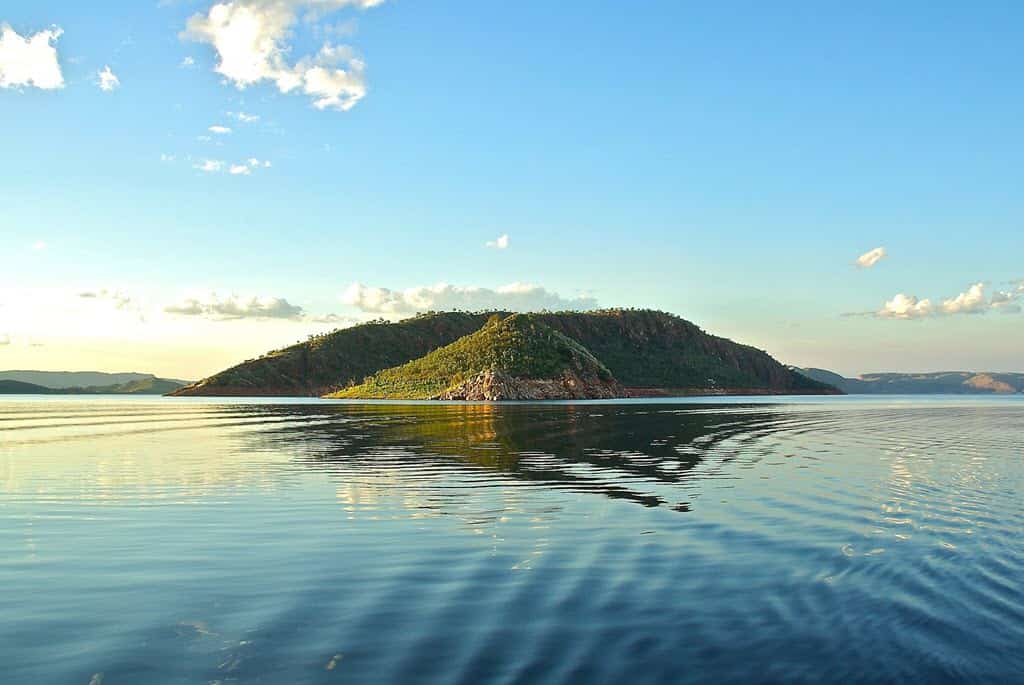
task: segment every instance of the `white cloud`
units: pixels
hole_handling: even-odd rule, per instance
[[[228,111],[226,115],[243,123],[257,123],[261,118],[257,115],[249,114],[245,112],[232,112]]]
[[[927,317],[932,315],[934,311],[931,301],[927,299],[921,300],[915,296],[900,293],[886,303],[876,315],[882,318],[889,318],[906,320]]]
[[[165,307],[164,311],[171,314],[186,316],[194,316],[217,320],[258,319],[299,319],[303,314],[302,307],[289,303],[285,298],[269,297],[241,297],[234,294],[224,297],[219,296],[215,291],[207,294],[187,298]]]
[[[32,249],[36,251],[40,251],[48,249],[48,243],[42,240],[38,240],[31,245]]]
[[[0,26],[0,88],[14,88],[30,86],[46,90],[59,89],[65,87],[55,44],[62,34],[62,29],[54,27],[23,38],[8,25],[4,24]]]
[[[110,92],[116,89],[120,86],[120,80],[111,70],[110,66],[105,66],[105,68],[97,73],[97,84],[102,91],[106,92]]]
[[[222,171],[225,165],[223,161],[207,159],[200,163],[201,164],[194,165],[194,168],[207,173],[216,173]]]
[[[227,172],[231,175],[251,175],[252,171],[258,168],[269,168],[272,164],[268,161],[262,161],[255,158],[236,163],[228,163],[222,160],[207,159],[193,166],[196,169],[208,173],[216,173]]]
[[[319,109],[349,110],[366,95],[365,64],[355,56],[351,48],[325,43],[316,55],[290,63],[292,28],[301,12],[311,23],[328,13],[345,7],[368,8],[381,4],[384,0],[229,0],[213,4],[206,13],[195,14],[189,20],[181,37],[212,45],[220,58],[214,70],[240,89],[265,81],[273,82],[282,93],[301,91],[313,97],[313,105]]]
[[[856,261],[857,266],[861,268],[870,268],[887,256],[887,250],[883,247],[877,247],[859,256]]]
[[[190,56],[186,56],[179,65],[180,68],[191,68],[195,66],[196,62],[194,58]]]
[[[509,248],[509,237],[507,234],[503,234],[493,241],[489,241],[486,243],[486,247],[502,250]]]
[[[931,300],[901,293],[886,303],[875,315],[881,318],[901,319],[905,320],[947,315],[968,314],[983,314],[993,311],[1005,313],[1016,313],[1021,311],[1020,300],[1024,298],[1024,285],[1014,284],[1014,290],[994,292],[991,297],[986,297],[986,287],[983,282],[973,284],[965,291],[954,297],[943,300],[941,306],[935,307]]]
[[[579,310],[596,308],[598,302],[592,297],[565,298],[540,286],[521,283],[514,283],[494,289],[470,286],[455,286],[444,283],[401,290],[365,286],[355,282],[342,294],[342,301],[357,308],[365,313],[400,315],[432,310],[503,310],[514,311],[561,310],[570,309]]]
[[[947,314],[972,313],[983,313],[989,309],[989,303],[986,301],[984,284],[979,282],[971,285],[967,291],[959,294],[955,298],[951,298],[944,301],[942,307],[942,311]]]
[[[175,161],[175,156],[173,155],[165,154],[161,154],[160,157],[160,161],[163,162],[171,162]]]
[[[219,125],[211,125],[208,130],[212,133],[219,135],[226,135],[232,133],[232,128]]]

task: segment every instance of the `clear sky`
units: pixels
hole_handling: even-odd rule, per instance
[[[958,369],[1024,371],[1024,262],[1022,160],[1024,4],[1013,2],[601,2],[402,0],[167,0],[86,3],[68,0],[12,0],[0,6],[0,253],[0,368],[138,371],[191,379],[316,332],[379,316],[395,318],[426,308],[637,306],[670,310],[718,334],[765,349],[786,363],[821,366],[845,373]]]

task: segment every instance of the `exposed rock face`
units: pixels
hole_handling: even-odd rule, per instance
[[[493,401],[512,400],[604,399],[609,399],[625,396],[624,390],[615,380],[604,380],[593,374],[581,375],[574,371],[566,370],[560,377],[552,379],[532,379],[516,378],[497,370],[490,369],[480,372],[476,377],[442,393],[434,399],[443,400]]]

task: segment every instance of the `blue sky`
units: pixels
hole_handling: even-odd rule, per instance
[[[848,374],[885,370],[1017,370],[1024,333],[1020,179],[1024,8],[1015,3],[824,3],[538,2],[494,3],[393,0],[262,0],[87,3],[37,0],[6,3],[0,14],[0,116],[5,164],[0,165],[4,275],[0,283],[0,367],[142,370],[192,378],[320,330],[376,316],[401,317],[419,308],[482,304],[652,307],[676,312],[709,330],[765,349],[787,363],[825,366]],[[53,72],[45,47],[54,47],[63,87],[30,78]],[[258,21],[257,43],[238,41],[239,18]],[[881,246],[886,256],[867,269],[856,258]],[[117,79],[101,89],[101,70]]]

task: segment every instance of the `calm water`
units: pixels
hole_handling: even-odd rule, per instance
[[[839,398],[783,403],[596,403],[533,405],[398,405],[50,397],[0,399],[0,683],[566,683],[946,681],[1024,682],[1024,398],[863,400]]]

